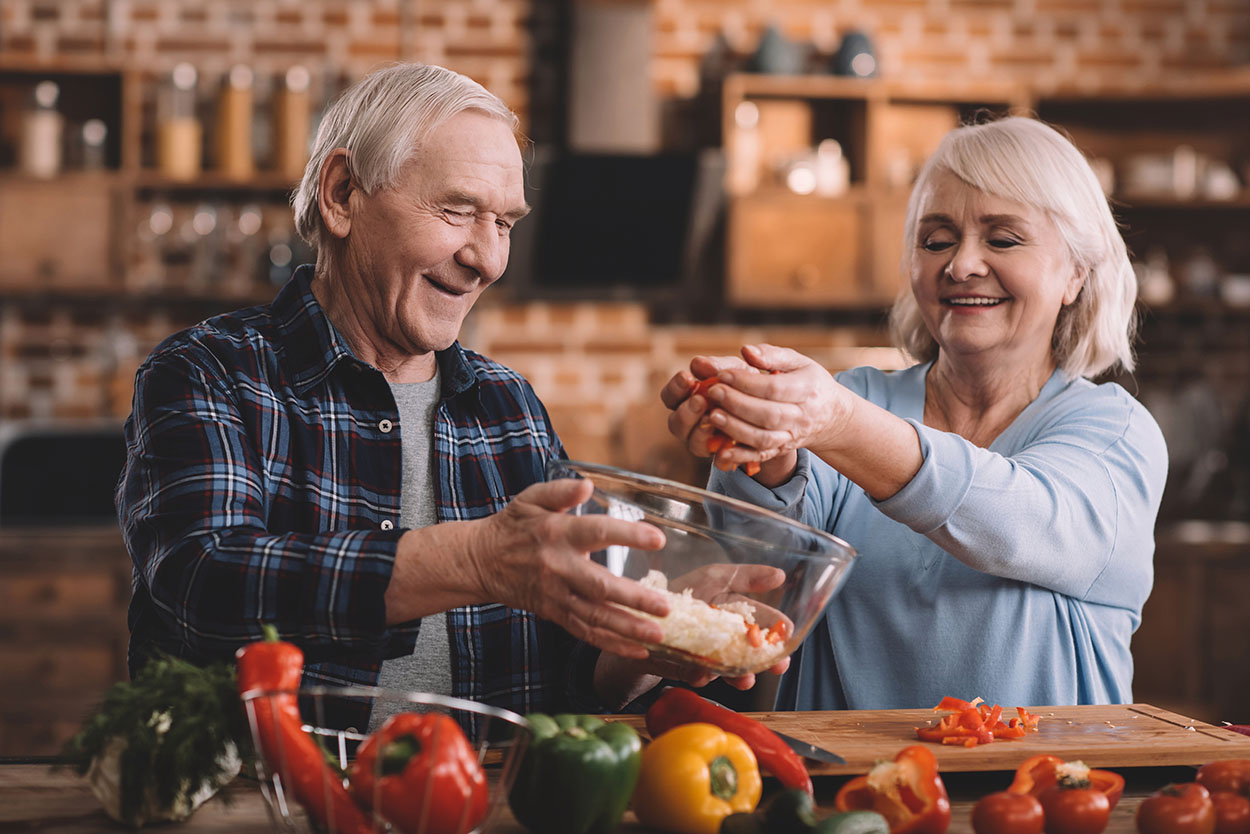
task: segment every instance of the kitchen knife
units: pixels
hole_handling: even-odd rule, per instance
[[[774,730],[773,732],[796,753],[806,758],[822,762],[836,764],[846,764],[846,760],[837,754],[796,738]]]

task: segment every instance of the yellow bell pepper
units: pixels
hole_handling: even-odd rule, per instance
[[[740,737],[707,723],[691,723],[674,728],[656,738],[643,750],[640,775],[633,797],[635,814],[644,825],[682,834],[718,834],[722,819],[733,813],[754,811],[762,794],[762,782],[754,753]]]

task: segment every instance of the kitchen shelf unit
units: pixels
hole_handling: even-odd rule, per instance
[[[1104,88],[1095,91],[1059,90],[1037,98],[1038,117],[1063,127],[1089,156],[1106,160],[1114,176],[1113,203],[1125,227],[1125,238],[1136,260],[1161,251],[1170,264],[1180,297],[1186,294],[1186,264],[1199,253],[1213,258],[1222,274],[1250,275],[1250,242],[1243,231],[1250,222],[1250,72],[1239,70],[1212,76],[1183,79],[1150,89]]]
[[[983,111],[999,113],[1026,111],[1032,101],[1026,88],[1014,83],[938,84],[821,76],[784,76],[732,74],[722,87],[722,136],[728,162],[727,197],[726,302],[739,308],[878,308],[888,305],[898,290],[901,231],[910,186],[919,167],[949,129]],[[826,139],[835,139],[847,164],[847,185],[831,196],[795,192],[782,181],[788,166],[811,164],[812,150]]]
[[[262,153],[254,175],[233,179],[215,169],[211,152],[204,154],[202,174],[190,179],[171,179],[157,169],[154,150],[157,89],[164,76],[148,69],[64,60],[22,63],[0,59],[0,360],[7,365],[0,379],[0,418],[78,419],[84,415],[124,416],[129,410],[129,389],[136,365],[161,337],[214,313],[268,300],[308,253],[294,231],[288,199],[295,184],[289,176],[266,168]],[[45,79],[57,82],[65,137],[64,164],[57,176],[37,177],[18,170],[22,124],[34,86]],[[87,170],[76,146],[86,119],[102,120],[107,130],[103,157]],[[202,82],[196,93],[205,149],[211,151],[213,109],[208,85]],[[47,348],[50,330],[59,348]]]

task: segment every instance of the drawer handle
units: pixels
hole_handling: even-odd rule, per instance
[[[793,273],[791,278],[791,282],[794,287],[803,290],[811,289],[819,283],[820,277],[820,272],[818,267],[812,264],[803,264],[796,268]]]

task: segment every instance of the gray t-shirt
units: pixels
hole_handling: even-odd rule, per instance
[[[415,529],[436,523],[433,453],[434,416],[439,402],[440,376],[437,372],[429,382],[389,384],[398,408],[401,433],[402,469],[400,527]],[[440,613],[422,617],[414,651],[411,655],[390,659],[383,662],[378,685],[382,688],[450,695],[452,691],[449,644],[445,613]],[[379,702],[370,718],[370,731],[375,730],[388,716],[406,708],[402,704]]]

